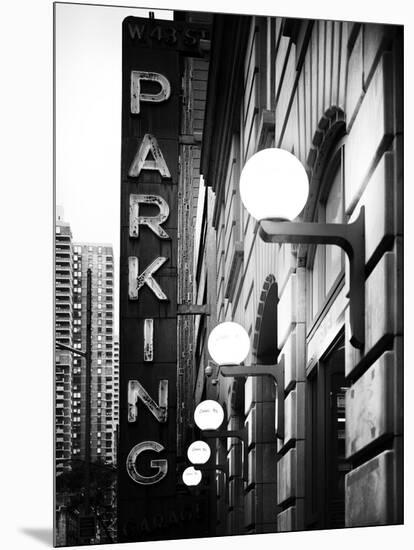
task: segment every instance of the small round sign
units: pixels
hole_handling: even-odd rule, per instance
[[[190,466],[192,467],[187,467],[184,471],[182,475],[182,478],[185,485],[190,486],[197,486],[200,482],[202,478],[202,476],[201,471],[197,470],[194,467]]]
[[[210,429],[217,429],[222,423],[224,419],[224,412],[222,406],[217,402],[213,400],[206,400],[198,404],[195,410],[194,415],[194,420],[199,429],[203,430]]]
[[[189,447],[187,451],[187,455],[189,460],[192,464],[205,464],[209,459],[211,455],[211,450],[209,446],[206,442],[202,441],[194,441]]]

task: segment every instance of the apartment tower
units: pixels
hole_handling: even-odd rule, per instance
[[[67,222],[63,221],[63,209],[58,207],[56,218],[55,261],[55,337],[56,343],[72,346],[72,236],[70,226]],[[55,358],[55,412],[56,416],[55,427],[56,431],[55,440],[56,473],[58,474],[69,467],[71,455],[71,385],[72,353],[57,348]]]
[[[73,347],[84,350],[86,346],[87,286],[87,270],[91,270],[91,286],[92,290],[91,305],[92,312],[91,321],[92,325],[91,342],[91,405],[90,458],[92,462],[101,462],[112,465],[114,461],[113,426],[113,306],[113,250],[111,244],[77,243],[74,246],[73,266]],[[84,358],[74,356],[73,363],[72,439],[73,457],[84,460],[85,451],[86,400],[86,371]]]

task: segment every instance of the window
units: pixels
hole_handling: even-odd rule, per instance
[[[332,185],[328,195],[325,207],[325,219],[326,223],[341,223],[343,220],[343,204],[342,181],[340,169],[337,169],[335,173]],[[341,271],[342,267],[342,251],[340,247],[336,246],[325,246],[325,288],[330,289]]]
[[[309,324],[318,318],[327,302],[343,277],[344,271],[344,253],[339,246],[331,245],[319,245],[310,247],[308,257],[308,309],[309,313],[308,320]],[[343,177],[343,148],[340,144],[322,179],[319,199],[316,209],[315,222],[322,223],[342,223],[344,219],[344,206],[343,195],[344,184]]]
[[[61,233],[61,229],[60,226],[56,226],[56,234],[60,234]]]

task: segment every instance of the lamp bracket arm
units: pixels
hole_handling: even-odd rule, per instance
[[[295,222],[272,220],[261,220],[260,225],[260,236],[265,242],[280,243],[309,244],[331,244],[340,246],[348,256],[350,268],[349,273],[349,294],[350,326],[351,336],[350,341],[353,346],[361,350],[364,346],[365,334],[365,207],[362,206],[355,221],[348,224],[300,222]]]
[[[356,220],[351,223],[328,223],[306,222],[295,222],[271,220],[262,220],[260,223],[260,236],[265,242],[280,243],[307,244],[331,244],[339,246],[345,251],[351,260],[354,256],[358,254],[365,241],[364,231],[365,223],[364,206],[362,206]]]
[[[281,359],[277,364],[268,365],[266,364],[259,364],[247,366],[243,366],[221,365],[220,367],[219,374],[224,377],[232,377],[237,378],[237,377],[260,376],[272,376],[277,385],[280,385],[281,381],[281,375],[284,370],[284,355]]]

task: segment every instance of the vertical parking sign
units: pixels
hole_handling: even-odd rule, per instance
[[[178,194],[181,73],[181,55],[198,55],[199,40],[206,37],[206,30],[199,26],[178,22],[128,17],[123,23],[121,203],[120,312],[120,434],[118,460],[118,520],[119,542],[183,537],[183,522],[191,511],[179,510],[177,498],[176,446],[177,312],[177,252]]]

